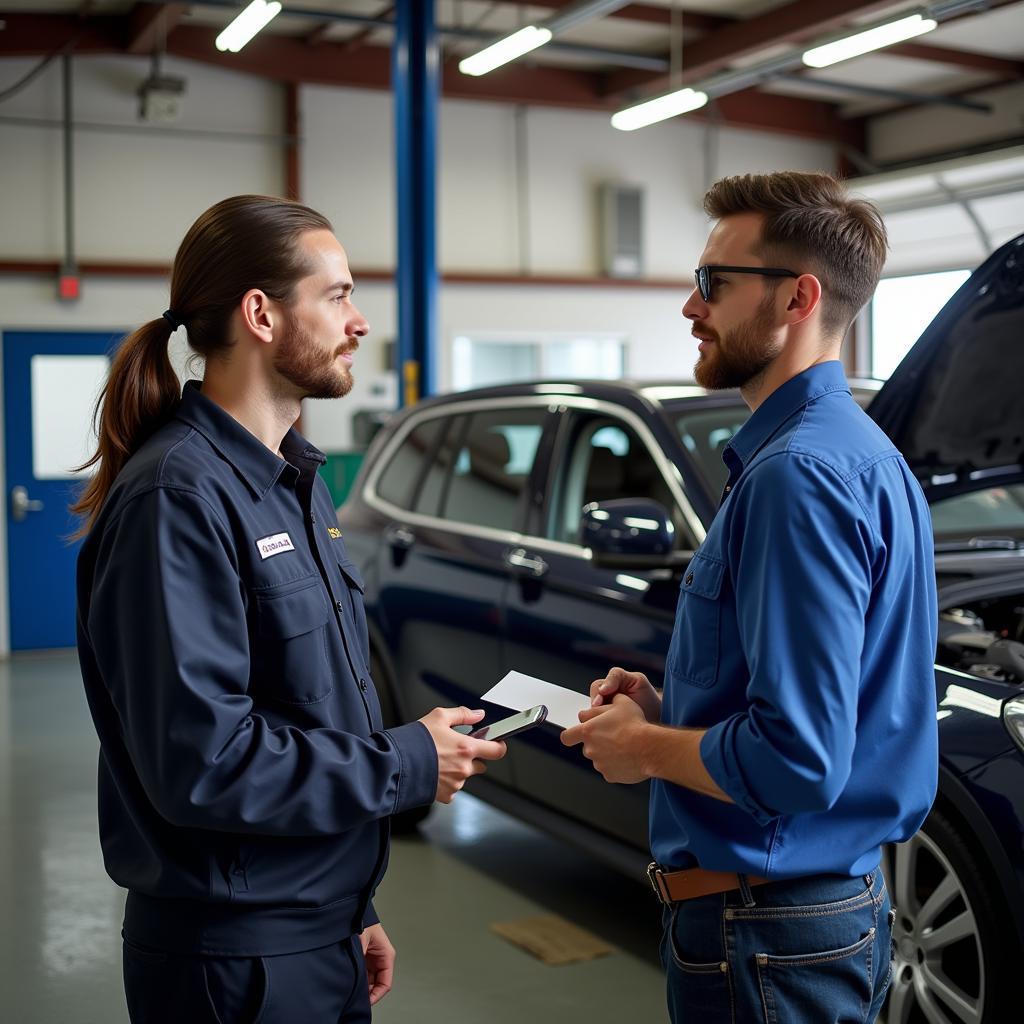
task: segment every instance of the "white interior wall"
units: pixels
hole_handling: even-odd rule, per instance
[[[170,261],[185,229],[202,211],[226,195],[246,192],[281,193],[283,181],[280,135],[283,122],[283,94],[279,85],[181,60],[166,59],[163,72],[185,77],[188,83],[181,116],[170,131],[138,123],[136,89],[149,73],[148,59],[127,57],[83,57],[73,60],[74,120],[82,126],[74,132],[74,183],[76,248],[79,260]],[[0,259],[58,259],[63,251],[62,145],[60,125],[14,124],[0,119]],[[55,61],[28,87],[0,107],[0,117],[61,120],[61,62]],[[0,61],[0,83],[13,83],[37,62],[7,59]]]

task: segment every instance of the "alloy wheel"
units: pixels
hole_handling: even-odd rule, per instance
[[[886,1024],[981,1024],[985,1005],[986,975],[977,916],[961,878],[941,848],[923,829],[905,843],[885,847],[882,865],[895,914],[893,929],[894,958],[890,990],[885,1013]]]

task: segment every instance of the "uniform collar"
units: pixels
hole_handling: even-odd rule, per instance
[[[737,457],[744,468],[787,420],[810,403],[827,394],[840,391],[850,392],[841,361],[831,360],[813,366],[787,381],[777,389],[758,407],[726,446],[725,452]]]
[[[226,461],[230,463],[257,498],[263,499],[279,478],[293,484],[303,470],[314,472],[316,467],[326,462],[326,457],[294,429],[290,429],[282,441],[281,450],[287,459],[279,458],[232,416],[200,391],[201,381],[189,380],[185,385],[176,417],[201,433]]]

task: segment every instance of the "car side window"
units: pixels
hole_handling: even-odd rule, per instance
[[[515,531],[520,526],[524,488],[532,467],[543,431],[546,409],[538,407],[476,413],[471,415],[459,441],[452,449],[451,468],[440,495],[440,515],[447,520]]]
[[[405,510],[411,510],[421,478],[430,465],[430,459],[438,440],[449,425],[449,417],[433,417],[414,427],[394,452],[377,481],[375,490],[379,497]]]
[[[650,451],[630,425],[615,418],[599,416],[580,416],[572,427],[555,475],[548,521],[548,538],[579,545],[582,509],[586,504],[621,498],[644,498],[659,501],[670,514],[677,528],[677,538],[685,536],[676,502],[661,471]]]

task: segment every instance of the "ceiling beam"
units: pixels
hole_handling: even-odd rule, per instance
[[[630,3],[605,17],[620,18],[666,26],[671,25],[671,8],[641,3]],[[713,31],[731,23],[736,19],[724,16],[691,11],[681,11],[683,28],[703,32]],[[540,7],[556,10],[569,6],[577,0],[530,0],[531,6]]]
[[[931,45],[911,41],[887,47],[883,53],[887,54],[953,66],[985,71],[1007,78],[1024,77],[1024,61],[1013,60],[990,55]]]
[[[796,44],[845,26],[854,16],[866,16],[892,6],[892,0],[793,0],[786,4],[755,17],[730,24],[699,39],[683,50],[682,84],[690,84],[727,68],[738,59],[781,44]],[[625,70],[608,76],[607,93],[610,97],[623,99],[632,94],[651,94],[670,89],[674,83],[672,76]]]
[[[366,44],[368,40],[376,29],[371,27],[367,27],[360,30],[350,37],[345,42],[345,47],[346,51],[351,52]],[[394,15],[395,7],[394,3],[388,3],[378,12],[378,18],[391,17]]]
[[[303,37],[303,40],[306,45],[313,46],[320,45],[329,41],[331,32],[337,25],[338,21],[328,21],[320,24]]]
[[[0,33],[0,57],[17,57],[44,56],[61,49],[73,41],[75,53],[100,53],[123,52],[128,29],[124,17],[92,17],[82,20],[74,15],[28,14],[20,12],[0,13],[0,20],[5,24]]]
[[[141,2],[136,4],[128,16],[128,40],[125,49],[128,54],[147,54],[153,52],[163,40],[165,44],[167,38],[188,10],[188,3],[157,3]]]

